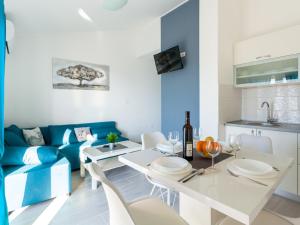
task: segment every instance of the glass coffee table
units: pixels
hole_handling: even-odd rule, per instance
[[[81,177],[85,177],[85,172],[87,169],[87,165],[90,163],[85,163],[89,158],[92,162],[96,163],[101,166],[102,170],[105,171],[123,166],[125,165],[118,161],[118,156],[133,152],[140,151],[142,147],[140,144],[130,141],[121,141],[123,142],[119,142],[115,143],[115,146],[113,150],[109,149],[108,145],[102,145],[98,146],[88,147],[82,150],[80,158],[80,171]],[[96,190],[98,184],[96,180],[92,178],[92,190]]]

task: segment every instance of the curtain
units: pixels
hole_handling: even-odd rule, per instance
[[[4,0],[0,0],[0,159],[2,158],[4,151],[4,83],[5,65],[6,43],[6,21],[4,11]],[[8,223],[8,216],[5,198],[4,185],[4,178],[2,169],[0,164],[0,225],[7,225]]]

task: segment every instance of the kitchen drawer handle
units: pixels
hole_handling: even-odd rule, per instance
[[[257,61],[259,59],[267,58],[271,58],[271,55],[269,53],[268,55],[260,56],[256,57]]]

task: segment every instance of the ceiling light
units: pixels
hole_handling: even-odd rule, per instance
[[[128,0],[103,0],[102,7],[103,5],[103,8],[111,11],[115,11],[122,8],[123,7],[128,3]]]
[[[85,20],[90,22],[94,22],[93,21],[88,15],[82,8],[79,8],[78,11],[79,15]]]

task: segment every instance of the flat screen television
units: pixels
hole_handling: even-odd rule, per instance
[[[180,54],[179,46],[176,46],[169,49],[155,55],[154,54],[154,58],[158,74],[161,74],[177,70],[183,69],[183,65],[182,60]]]

